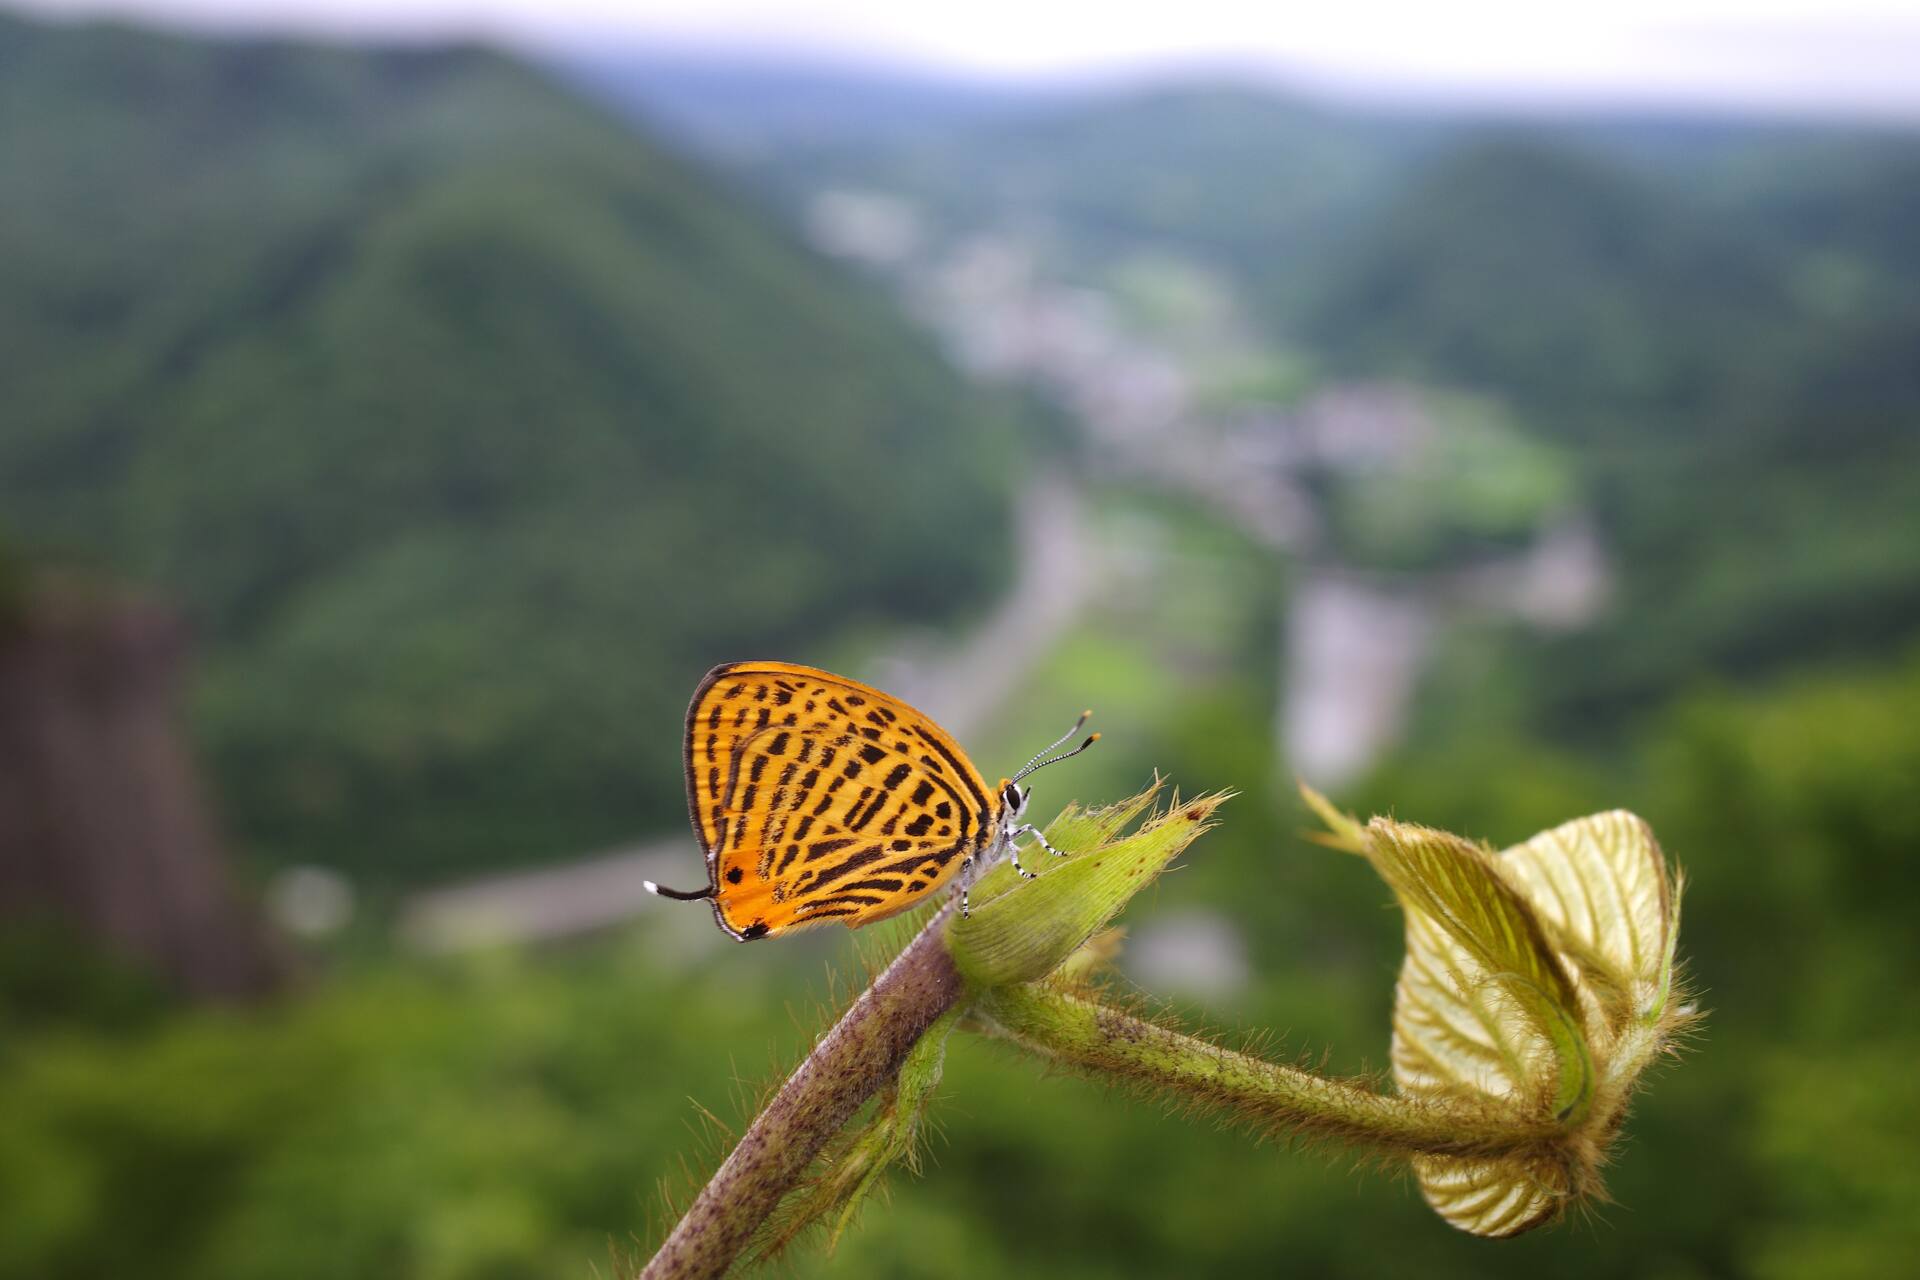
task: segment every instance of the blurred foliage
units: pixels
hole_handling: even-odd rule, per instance
[[[196,718],[241,840],[266,854],[395,878],[579,851],[675,820],[681,808],[677,758],[683,692],[718,656],[795,651],[839,626],[881,619],[949,619],[999,586],[1007,565],[1012,409],[964,386],[877,293],[829,271],[765,216],[520,65],[478,49],[351,52],[262,42],[207,44],[109,27],[46,27],[0,16],[0,257],[0,383],[8,387],[8,427],[0,435],[0,509],[23,548],[137,574],[183,599],[208,649]]]
[[[0,1142],[1,1274],[21,1277],[402,1275],[432,1277],[578,1274],[645,1218],[637,1200],[690,1141],[682,1107],[662,1104],[691,1084],[726,1080],[728,1043],[747,1030],[762,1040],[765,1004],[751,997],[677,1006],[671,1022],[637,993],[660,979],[630,948],[533,972],[502,956],[455,971],[369,974],[287,1011],[187,1017],[140,1037],[77,1031],[7,1048]]]
[[[164,987],[158,975],[135,960],[107,953],[58,920],[15,917],[0,932],[0,1042],[42,1031],[81,1028],[137,1028],[150,1026],[182,1005],[177,995]]]

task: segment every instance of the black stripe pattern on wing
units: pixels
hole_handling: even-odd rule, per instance
[[[945,880],[965,856],[979,852],[998,829],[999,803],[938,732],[837,682],[793,673],[776,674],[747,667],[717,670],[690,706],[687,737],[689,797],[719,893],[750,878],[777,903],[789,903],[798,921],[874,910],[899,893],[911,900]]]

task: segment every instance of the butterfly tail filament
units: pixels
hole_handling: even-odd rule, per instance
[[[704,900],[712,897],[715,889],[710,885],[696,891],[686,891],[676,890],[646,879],[643,883],[647,891],[653,894],[673,900],[686,901]]]

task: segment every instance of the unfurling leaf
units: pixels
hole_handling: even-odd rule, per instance
[[[1463,1125],[1546,1125],[1549,1136],[1529,1147],[1496,1156],[1420,1154],[1412,1160],[1424,1196],[1449,1223],[1474,1234],[1509,1237],[1551,1220],[1578,1198],[1600,1193],[1598,1169],[1638,1075],[1688,1018],[1671,1007],[1679,887],[1644,821],[1620,811],[1575,820],[1500,854],[1441,832],[1378,818],[1363,827],[1308,790],[1307,799],[1330,825],[1329,844],[1365,855],[1394,891],[1406,915],[1406,955],[1396,993],[1392,1054],[1394,1080],[1405,1095],[1455,1109]]]
[[[1611,1026],[1659,1015],[1671,980],[1677,891],[1649,827],[1635,815],[1617,810],[1570,822],[1506,851],[1498,862],[1503,873],[1525,892],[1552,933],[1556,945],[1603,1003],[1602,1015]]]

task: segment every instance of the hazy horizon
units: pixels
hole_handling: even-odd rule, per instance
[[[976,7],[968,23],[937,26],[871,0],[820,0],[814,3],[672,0],[633,7],[592,0],[460,2],[456,0],[301,0],[270,6],[251,0],[12,0],[6,7],[24,15],[78,20],[112,18],[201,33],[300,35],[372,41],[475,38],[539,54],[615,53],[750,63],[1013,88],[1125,86],[1171,79],[1218,79],[1375,103],[1543,111],[1642,111],[1920,122],[1920,17],[1893,0],[1849,0],[1842,10],[1811,0],[1767,0],[1759,5],[1707,0],[1665,5],[1637,0],[1580,15],[1546,15],[1506,0],[1480,0],[1437,17],[1419,7],[1380,0],[1286,20],[1208,1],[1149,16],[1104,13],[1094,22],[1077,5],[1049,10],[1040,21],[1030,9],[999,1]]]

